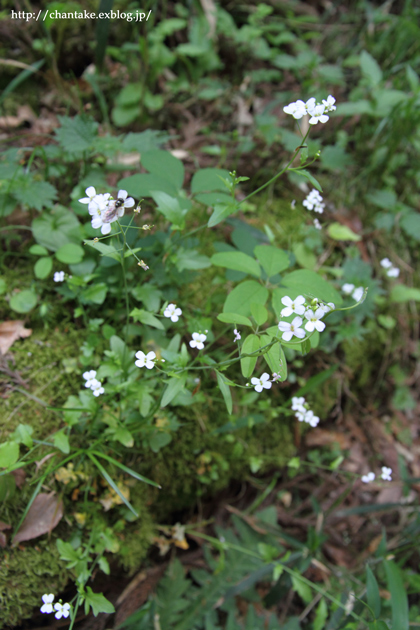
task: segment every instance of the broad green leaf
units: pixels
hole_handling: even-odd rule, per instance
[[[8,441],[0,445],[0,468],[7,468],[12,465],[16,463],[19,458],[19,446],[16,442],[12,441]]]
[[[176,196],[178,192],[177,187],[173,185],[170,181],[165,178],[163,174],[158,175],[156,174],[143,173],[126,177],[118,182],[118,187],[127,190],[129,195],[139,199],[152,196],[152,191],[160,191],[172,196]]]
[[[32,426],[25,424],[19,424],[13,433],[13,439],[18,443],[22,443],[29,448],[33,447],[33,442],[32,438],[33,428]]]
[[[280,374],[280,353],[281,347],[280,343],[276,343],[267,350],[263,355],[264,359],[269,367],[271,373],[275,373]],[[268,344],[272,341],[272,337],[268,335],[262,335],[260,338],[260,346],[262,347]]]
[[[165,330],[165,328],[161,321],[158,319],[151,313],[143,309],[138,309],[136,308],[131,311],[130,315],[134,320],[161,330]]]
[[[402,284],[397,284],[393,286],[390,294],[390,298],[392,302],[399,302],[397,303],[406,302],[412,300],[416,301],[420,301],[420,289],[412,287],[407,286]]]
[[[360,55],[360,66],[362,73],[368,80],[371,86],[377,86],[381,82],[382,78],[382,71],[379,65],[372,55],[366,51],[362,51]]]
[[[320,184],[316,179],[311,173],[304,169],[299,169],[289,168],[288,171],[291,171],[297,175],[305,178],[310,181],[313,186],[319,191],[322,192],[322,188]]]
[[[298,292],[313,298],[318,298],[327,302],[332,302],[336,305],[340,305],[342,302],[342,297],[330,284],[314,271],[304,269],[291,272],[282,278],[282,283],[284,286],[292,288]]]
[[[254,254],[262,266],[268,277],[270,277],[288,268],[290,263],[289,258],[286,252],[273,246],[267,245],[259,245],[254,248]]]
[[[142,154],[141,159],[142,165],[152,174],[160,177],[164,175],[165,179],[178,190],[182,188],[184,180],[184,167],[182,162],[167,151],[156,149]]]
[[[368,565],[366,565],[367,587],[367,596],[368,604],[373,612],[376,619],[380,616],[381,610],[381,601],[379,589],[376,579],[372,571]]]
[[[229,386],[225,380],[222,374],[215,370],[219,387],[222,393],[227,409],[229,415],[233,414],[232,413],[232,398]]]
[[[409,630],[409,613],[407,592],[404,587],[404,583],[402,574],[399,568],[394,562],[385,560],[384,565],[387,579],[388,589],[391,594],[392,626],[392,630]]]
[[[354,232],[348,227],[337,222],[334,222],[329,225],[327,229],[328,234],[332,239],[340,241],[356,241],[356,242],[361,240],[361,236],[360,236]]]
[[[75,215],[69,209],[59,206],[47,213],[44,212],[41,216],[33,220],[32,225],[33,235],[38,244],[52,251],[56,251],[63,245],[72,242],[79,244],[81,236],[80,233],[80,225]]]
[[[249,334],[245,339],[242,346],[242,354],[249,354],[258,351],[260,347],[260,343],[258,335],[253,334]],[[245,378],[249,378],[252,374],[256,364],[258,357],[257,353],[254,357],[246,357],[240,360],[242,374]]]
[[[260,278],[261,272],[258,262],[243,252],[223,252],[214,254],[211,258],[211,263],[215,265],[243,272]]]
[[[237,211],[238,207],[239,207],[236,202],[232,202],[232,203],[228,205],[224,204],[215,204],[213,213],[210,217],[208,223],[208,227],[213,227],[217,225],[232,214]]]
[[[400,223],[403,229],[408,236],[416,240],[416,241],[420,241],[420,215],[415,212],[409,212],[408,214],[401,218]]]
[[[64,430],[61,430],[54,435],[53,440],[55,447],[57,448],[65,454],[69,454],[70,450],[70,446],[68,437],[64,432]]]
[[[142,301],[148,310],[155,312],[159,310],[161,302],[162,291],[158,289],[154,285],[150,283],[135,286],[131,291],[136,300]]]
[[[106,244],[99,241],[97,243],[93,240],[87,240],[83,242],[100,252],[102,256],[109,257],[114,259],[120,262],[121,261],[121,257],[120,253],[116,249],[116,248],[111,245]]]
[[[252,323],[250,319],[242,315],[235,313],[226,312],[218,315],[217,318],[220,321],[224,323],[234,324],[235,325],[252,326]]]
[[[227,170],[214,168],[204,168],[195,172],[191,182],[191,191],[193,194],[210,191],[228,191],[222,180],[225,179],[230,180],[229,172]]]
[[[187,209],[181,208],[179,200],[177,198],[173,197],[162,191],[157,191],[151,191],[151,195],[157,205],[157,210],[161,212],[165,217],[169,221],[175,226],[182,228],[184,226],[185,222],[184,218],[188,211]]]
[[[150,436],[149,441],[149,445],[152,451],[156,453],[166,446],[172,441],[172,437],[170,433],[157,431],[152,435]]]
[[[196,250],[190,249],[185,250],[184,248],[180,247],[176,255],[175,264],[179,272],[181,272],[185,269],[192,270],[197,270],[207,268],[211,266],[211,260],[207,255],[201,254]]]
[[[223,313],[236,313],[247,316],[250,315],[250,307],[252,303],[259,303],[264,305],[266,303],[269,294],[268,289],[257,282],[253,280],[247,280],[235,287],[227,297],[223,309]]]
[[[79,154],[92,148],[97,136],[98,123],[90,119],[77,115],[73,117],[63,116],[57,116],[61,126],[55,130],[55,134],[60,144],[66,152]]]
[[[44,279],[50,274],[53,265],[53,261],[51,257],[45,256],[38,260],[35,264],[34,268],[34,272],[35,276],[39,279]]]
[[[46,248],[36,244],[32,245],[29,249],[29,253],[34,254],[32,255],[46,256],[48,255],[48,251]]]
[[[161,408],[166,407],[176,396],[183,389],[185,385],[185,376],[180,378],[172,377],[169,381],[165,390],[162,397],[161,404]]]
[[[262,305],[258,303],[251,303],[250,307],[252,316],[259,327],[260,326],[261,326],[267,321],[268,317],[268,313],[266,308]]]
[[[293,252],[299,265],[307,269],[313,270],[315,267],[317,258],[313,252],[302,242],[300,242],[293,245]]]
[[[287,363],[285,355],[283,349],[281,345],[279,345],[279,368],[277,372],[279,374],[280,378],[281,381],[285,381],[287,378],[288,371],[287,370]]]
[[[59,248],[56,252],[55,257],[61,262],[67,264],[75,264],[80,263],[84,256],[84,251],[82,247],[73,243],[67,243]]]
[[[17,293],[13,294],[10,300],[9,304],[11,309],[19,313],[27,313],[35,307],[37,303],[37,296],[33,291],[29,290],[24,290]]]
[[[373,622],[368,623],[368,626],[369,630],[390,630],[389,627],[386,622],[385,622],[381,620],[376,620]]]
[[[108,600],[105,597],[102,593],[94,593],[91,588],[87,585],[85,595],[85,614],[87,615],[89,612],[89,608],[92,608],[92,611],[95,617],[100,613],[108,613],[110,614],[115,612],[115,609],[112,603]]]
[[[312,598],[312,592],[310,587],[305,583],[296,575],[291,576],[293,588],[298,594],[306,605],[310,602]]]
[[[339,108],[339,116],[349,116],[365,114],[373,114],[373,105],[371,101],[362,99],[354,102],[348,102],[340,103]]]
[[[327,604],[324,598],[322,598],[317,607],[313,624],[313,630],[324,630],[326,621],[328,616],[328,609]]]
[[[114,439],[120,442],[120,443],[128,448],[132,448],[134,444],[134,439],[132,435],[129,430],[123,427],[118,427],[113,434]]]
[[[92,303],[101,305],[105,300],[107,294],[108,288],[105,283],[99,283],[88,287],[81,292],[81,301],[84,303]]]

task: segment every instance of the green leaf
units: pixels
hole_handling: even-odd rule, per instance
[[[34,245],[33,245],[29,248],[29,252],[34,255],[44,256],[48,255],[48,251],[46,248],[36,244]]]
[[[243,252],[223,252],[214,254],[211,258],[212,264],[234,270],[240,271],[260,278],[261,272],[258,262]]]
[[[129,194],[138,199],[152,196],[152,191],[160,191],[172,196],[176,196],[178,192],[177,188],[168,180],[162,175],[144,173],[142,174],[138,174],[124,178],[118,182],[118,187],[127,190]]]
[[[7,290],[7,286],[5,280],[2,278],[0,278],[0,295],[3,295]]]
[[[102,465],[91,452],[87,451],[88,456],[98,469],[99,471],[111,487],[118,495],[122,501],[130,510],[136,517],[140,516],[131,504],[121,492],[120,488],[118,486]]]
[[[267,321],[268,317],[268,313],[266,308],[262,305],[258,303],[252,303],[250,306],[252,316],[259,327],[260,326],[261,326]]]
[[[110,614],[115,612],[115,609],[113,605],[110,601],[106,599],[102,593],[94,593],[91,588],[87,585],[85,595],[85,614],[89,614],[89,607],[92,608],[92,611],[95,617],[100,613],[108,613]]]
[[[68,437],[64,432],[64,430],[61,430],[54,435],[53,440],[55,447],[57,448],[65,454],[68,454],[70,451],[70,446]]]
[[[238,207],[239,207],[236,202],[232,202],[231,204],[227,205],[222,203],[220,204],[215,204],[213,213],[210,217],[208,223],[208,227],[213,227],[217,225],[232,214],[237,211]]]
[[[300,242],[293,245],[293,252],[299,265],[302,267],[313,270],[315,267],[317,259],[314,253],[306,246],[304,242]]]
[[[420,243],[420,215],[415,212],[410,212],[400,219],[400,223],[403,229],[409,237],[414,239]]]
[[[168,181],[178,190],[182,188],[184,180],[184,167],[182,162],[167,151],[156,149],[142,154],[141,159],[142,165],[152,174],[161,177],[163,173],[165,178]]]
[[[229,415],[233,414],[232,413],[232,398],[229,385],[227,383],[221,373],[215,370],[219,387],[222,393],[227,409]]]
[[[368,565],[366,565],[367,585],[367,596],[368,604],[373,612],[375,618],[379,618],[381,611],[381,601],[379,589],[376,579],[372,571]]]
[[[294,290],[313,298],[316,297],[327,302],[332,302],[336,305],[340,305],[342,302],[342,297],[330,284],[314,271],[304,269],[291,272],[282,278],[282,283],[284,286],[293,288]]]
[[[132,448],[134,444],[134,439],[132,435],[129,430],[123,427],[117,427],[113,433],[113,438],[128,448]]]
[[[402,284],[397,284],[393,286],[390,294],[390,298],[392,302],[398,302],[396,303],[406,302],[412,300],[416,301],[420,301],[420,289],[406,286]]]
[[[360,65],[362,73],[368,80],[371,86],[377,86],[381,82],[382,78],[382,71],[379,65],[372,55],[366,51],[362,51],[360,55]]]
[[[19,446],[16,442],[12,441],[8,441],[0,445],[0,468],[7,468],[12,465],[16,463],[19,458]]]
[[[269,294],[268,289],[252,279],[241,283],[231,291],[226,300],[223,309],[223,313],[236,313],[247,316],[250,314],[250,309],[251,303],[259,303],[263,305],[266,303]]]
[[[254,248],[254,254],[262,266],[268,277],[270,277],[288,268],[290,263],[289,258],[286,252],[273,246],[265,245],[259,245]]]
[[[222,179],[230,180],[229,172],[227,170],[214,168],[206,168],[196,171],[192,178],[191,185],[191,191],[193,195],[201,192],[216,191],[222,191],[226,192],[226,187],[223,182]]]
[[[54,131],[59,143],[67,153],[81,153],[93,148],[97,134],[98,124],[90,119],[85,119],[77,115],[71,118],[66,116],[58,116],[61,127]]]
[[[402,574],[399,568],[394,562],[385,560],[384,564],[388,585],[388,589],[391,594],[392,626],[392,630],[409,630],[409,611],[407,594],[404,585]]]
[[[101,305],[105,300],[107,294],[108,288],[105,283],[99,283],[88,287],[81,292],[81,301],[84,303],[92,303]]]
[[[294,173],[299,176],[301,176],[309,180],[314,187],[319,191],[322,192],[322,188],[320,184],[316,179],[311,173],[304,169],[299,169],[289,168],[288,171],[292,171]]]
[[[35,264],[34,268],[34,272],[35,276],[39,279],[44,279],[50,274],[53,265],[53,261],[51,257],[43,257],[38,260]]]
[[[102,556],[102,557],[99,558],[98,563],[99,567],[106,575],[110,575],[110,566],[106,558]]]
[[[99,241],[97,243],[93,240],[84,240],[84,244],[88,245],[101,253],[102,256],[109,257],[114,259],[120,262],[121,260],[121,256],[119,252],[112,245],[108,245]]]
[[[360,236],[354,232],[348,227],[337,222],[334,222],[329,225],[327,229],[328,234],[332,239],[340,241],[356,241],[356,242],[361,240],[361,236]]]
[[[180,203],[178,199],[169,195],[162,191],[151,191],[151,195],[157,205],[157,210],[163,214],[167,220],[171,222],[175,227],[183,228],[185,224],[184,218],[188,211],[187,209],[181,208]]]
[[[35,181],[28,177],[20,180],[20,185],[13,189],[13,195],[18,202],[23,205],[26,205],[30,208],[40,211],[44,208],[51,208],[55,199],[57,198],[57,192],[55,187],[48,182],[42,181]]]
[[[155,482],[147,478],[133,470],[122,464],[118,461],[111,457],[105,454],[95,451],[91,451],[95,456],[100,457],[115,465],[126,473],[139,480],[146,483],[154,486],[161,489],[161,486]]]
[[[84,255],[84,251],[82,247],[78,245],[71,243],[67,243],[59,248],[56,252],[55,257],[61,262],[67,264],[76,264],[82,261]]]
[[[270,347],[268,351],[263,354],[264,359],[269,367],[271,373],[278,373],[281,377],[280,370],[280,351],[282,351],[280,343],[276,343]],[[268,344],[272,341],[272,337],[268,335],[262,335],[260,338],[260,343],[261,347],[262,347]],[[281,380],[285,380],[282,377]]]
[[[161,330],[165,330],[165,328],[161,321],[158,319],[151,313],[143,309],[138,309],[136,308],[131,311],[130,315],[134,320]]]
[[[161,408],[166,407],[185,386],[185,375],[179,378],[173,377],[170,379],[166,388],[163,394],[161,402]]]
[[[296,575],[292,575],[291,577],[293,588],[299,595],[306,605],[311,601],[312,597],[312,592],[310,587],[305,583]]]
[[[180,246],[176,255],[175,264],[179,272],[181,272],[185,269],[192,270],[197,270],[207,268],[211,266],[211,261],[209,257],[203,254],[200,254],[197,250],[191,249],[186,250]]]
[[[222,313],[217,316],[217,319],[222,322],[236,325],[251,326],[253,325],[250,319],[242,315],[235,313],[225,312],[227,313]]]
[[[79,221],[69,209],[58,206],[48,213],[44,213],[39,217],[33,220],[32,225],[33,235],[37,243],[52,251],[56,251],[63,245],[70,242],[80,243],[81,238]]]
[[[33,432],[33,427],[29,425],[23,424],[19,424],[13,433],[13,437],[17,443],[22,443],[29,448],[33,447],[33,441],[31,436]]]
[[[10,300],[9,304],[11,309],[19,313],[27,313],[33,309],[36,305],[37,301],[37,296],[33,291],[29,290],[24,290],[17,293],[13,294]]]
[[[327,619],[328,615],[328,609],[327,604],[324,598],[322,598],[317,607],[313,624],[313,630],[323,630],[325,627],[325,623]]]
[[[260,349],[260,343],[259,338],[256,334],[251,334],[246,337],[242,346],[242,354],[249,354],[255,352]],[[258,354],[252,357],[247,357],[240,360],[242,374],[245,378],[249,378],[253,372],[258,358]]]

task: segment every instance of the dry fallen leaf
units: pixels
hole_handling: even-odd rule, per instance
[[[1,548],[5,548],[7,544],[7,540],[5,535],[2,532],[7,529],[11,529],[11,525],[9,525],[5,523],[0,521],[0,546]]]
[[[18,532],[14,537],[12,542],[12,546],[16,546],[20,542],[34,539],[42,535],[50,532],[57,526],[63,515],[63,505],[62,501],[58,499],[54,491],[48,494],[44,493],[37,495],[30,508]]]
[[[33,330],[24,328],[24,322],[21,320],[14,320],[12,321],[7,321],[0,323],[0,353],[5,354],[16,340],[20,338],[24,338],[30,336]]]
[[[12,471],[11,472],[15,480],[16,486],[20,489],[21,489],[25,481],[26,475],[25,469],[23,468],[19,468]]]

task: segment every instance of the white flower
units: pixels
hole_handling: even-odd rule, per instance
[[[307,113],[311,115],[316,106],[316,99],[313,97],[312,97],[306,102],[305,106]]]
[[[334,111],[336,110],[336,106],[334,104],[337,100],[331,95],[330,94],[327,98],[322,100],[322,103],[325,107],[325,111],[327,112]]]
[[[54,282],[63,282],[65,278],[65,273],[64,271],[54,272]]]
[[[106,193],[107,194],[102,194],[96,195],[89,206],[89,213],[92,217],[91,223],[93,228],[97,229],[101,228],[101,233],[105,235],[111,233],[111,221],[104,221],[104,216],[108,209],[108,206],[110,194]]]
[[[384,480],[389,481],[393,480],[391,478],[392,470],[391,468],[384,466],[383,466],[381,470],[382,470],[381,477]]]
[[[301,315],[305,312],[305,308],[304,304],[306,299],[300,295],[296,299],[292,301],[290,297],[284,296],[286,297],[281,298],[281,302],[287,307],[281,310],[281,316],[287,317],[293,314]]]
[[[149,352],[146,356],[142,351],[138,351],[135,356],[139,360],[135,361],[135,365],[140,368],[142,367],[146,367],[147,369],[151,369],[155,366],[154,360],[156,359],[156,355],[154,351]]]
[[[45,613],[49,613],[53,612],[53,608],[52,603],[54,599],[54,594],[45,594],[42,596],[42,600],[44,603],[40,610],[40,612]]]
[[[69,616],[70,610],[70,604],[66,603],[65,604],[57,603],[55,605],[54,603],[54,608],[57,612],[55,613],[55,617],[56,619],[60,619],[62,617],[66,618]]]
[[[89,210],[91,205],[91,204],[97,195],[96,196],[96,191],[94,187],[90,185],[85,191],[87,197],[79,199],[79,202],[83,204],[89,204]]]
[[[319,421],[319,417],[314,415],[313,411],[309,410],[308,410],[305,417],[304,421],[309,424],[310,424],[311,427],[315,427],[318,425]]]
[[[363,483],[369,483],[375,480],[375,474],[376,473],[370,472],[360,478]]]
[[[272,382],[276,382],[276,381],[281,379],[281,376],[279,374],[275,373],[273,373],[272,376]]]
[[[234,342],[241,340],[241,335],[238,331],[237,329],[233,329],[235,330],[233,331],[235,336],[234,338]]]
[[[316,189],[312,189],[312,191],[310,192],[302,203],[302,205],[311,211],[312,210],[319,213],[323,213],[325,206],[323,202],[323,198]]]
[[[385,269],[392,267],[392,262],[387,258],[385,258],[380,261],[380,265]]]
[[[300,327],[302,324],[302,317],[295,317],[292,323],[283,322],[279,322],[278,326],[279,330],[283,332],[282,337],[285,341],[290,341],[294,335],[295,336],[301,339],[305,337],[305,333]]]
[[[251,382],[254,387],[255,391],[259,393],[263,391],[263,389],[270,389],[272,385],[270,378],[268,373],[263,373],[260,379],[255,377],[251,378]]]
[[[319,230],[323,229],[322,228],[322,227],[318,219],[316,217],[313,222],[315,228]]]
[[[92,370],[88,371],[83,374],[83,378],[86,380],[85,387],[90,388],[91,388],[93,383],[97,382],[95,376],[96,378],[96,372],[95,370]]]
[[[319,305],[319,308],[323,310],[325,314],[333,310],[335,310],[335,306],[334,303],[330,302],[331,303],[325,304],[326,303]]]
[[[307,410],[305,409],[301,409],[303,410],[298,410],[295,415],[297,419],[301,422],[306,421],[306,414]]]
[[[319,320],[325,315],[324,309],[318,307],[314,313],[312,309],[308,309],[305,314],[305,318],[309,321],[305,324],[305,328],[308,332],[312,332],[316,329],[318,332],[322,332],[325,328],[325,323]]]
[[[283,111],[287,114],[288,114],[292,115],[295,119],[299,119],[303,117],[307,112],[306,111],[306,107],[304,102],[300,100],[296,102],[290,103],[290,104],[284,107],[283,106]]]
[[[352,293],[355,287],[354,284],[347,283],[343,285],[342,288],[343,293],[348,294]]]
[[[204,343],[203,343],[206,339],[206,335],[194,332],[193,334],[192,332],[192,338],[193,338],[189,343],[190,347],[199,349],[200,350],[204,348]]]
[[[292,397],[292,410],[301,411],[304,409],[305,399],[304,397]]]
[[[183,314],[181,309],[176,307],[176,304],[170,303],[167,307],[164,312],[164,316],[171,319],[172,322],[176,322],[179,320],[179,316]]]
[[[398,277],[400,272],[399,268],[396,267],[392,267],[387,271],[386,275],[389,277]]]
[[[352,294],[353,299],[357,302],[359,302],[363,296],[364,292],[364,291],[363,287],[357,287]]]
[[[104,387],[103,389],[102,383],[94,379],[94,381],[91,386],[91,389],[95,397],[97,397],[105,392]]]
[[[329,116],[324,113],[325,111],[325,106],[323,105],[316,105],[310,113],[311,117],[309,121],[309,124],[316,125],[318,122],[325,123],[329,120]]]

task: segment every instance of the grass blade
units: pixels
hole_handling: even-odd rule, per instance
[[[102,465],[96,458],[92,453],[88,452],[87,455],[96,466],[102,475],[108,483],[135,516],[138,517],[139,515],[128,500],[125,498],[116,484]]]
[[[145,483],[147,483],[160,489],[161,489],[161,486],[155,482],[143,476],[122,464],[113,458],[97,451],[92,451],[93,454],[97,456],[105,459],[133,477]]]

